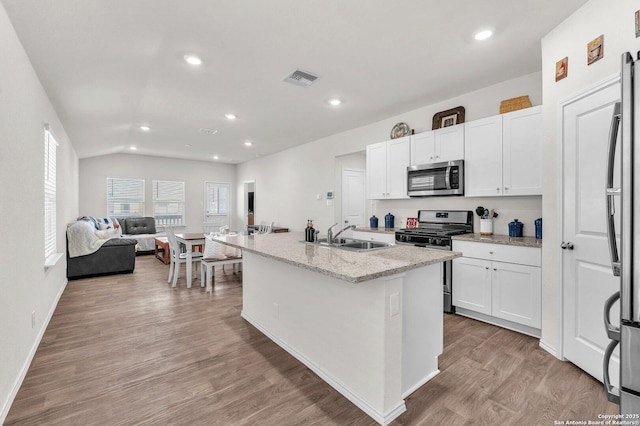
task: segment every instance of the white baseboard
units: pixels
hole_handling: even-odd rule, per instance
[[[473,311],[458,307],[456,307],[456,314],[481,321],[504,328],[531,336],[540,339],[541,335],[541,330],[535,328],[499,318]]]
[[[557,358],[564,361],[562,358],[559,358],[557,352],[555,348],[551,346],[546,343],[541,339],[539,343],[539,346],[544,350],[552,355]]]
[[[68,279],[65,278],[64,284],[58,293],[48,313],[42,326],[39,331],[26,359],[16,380],[9,396],[2,407],[0,414],[0,424],[3,424],[27,373],[50,321],[54,313],[60,299],[68,283]]]
[[[414,385],[405,391],[401,396],[404,400],[406,398],[414,392],[421,387],[440,373],[440,369],[436,369],[436,370],[432,372]]]
[[[279,346],[301,362],[310,369],[322,379],[377,422],[382,425],[388,425],[396,418],[406,411],[406,405],[403,401],[393,408],[385,413],[380,412],[369,404],[369,403],[353,393],[349,389],[320,367],[307,358],[285,342],[271,333],[243,310],[241,316],[257,329]]]

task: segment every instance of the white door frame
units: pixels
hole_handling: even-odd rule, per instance
[[[620,74],[616,73],[591,87],[577,94],[563,100],[559,101],[557,117],[557,138],[560,142],[557,146],[557,161],[558,191],[557,197],[558,213],[557,219],[558,227],[558,234],[560,242],[564,234],[564,190],[563,167],[564,158],[563,154],[565,141],[563,137],[563,124],[564,110],[567,106],[604,88],[613,84],[617,84],[620,79]],[[557,244],[554,251],[558,262],[557,279],[558,309],[558,328],[559,344],[555,351],[555,356],[559,359],[565,361],[564,352],[565,341],[564,330],[564,284],[563,280],[564,262],[560,244]],[[603,180],[603,192],[605,183]],[[553,352],[547,349],[551,354]]]

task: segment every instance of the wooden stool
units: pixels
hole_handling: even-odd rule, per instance
[[[167,237],[157,237],[154,239],[155,249],[154,247],[155,256],[165,264],[170,264],[170,253],[168,239]],[[162,256],[159,254],[160,248],[162,251]]]

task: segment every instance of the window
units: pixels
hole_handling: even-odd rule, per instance
[[[185,225],[185,181],[173,181],[153,180],[152,183],[154,218],[155,216],[157,226],[168,226]]]
[[[229,225],[230,185],[226,183],[205,182],[205,198],[204,202],[205,206],[204,218],[205,227],[205,231],[217,231],[217,228]]]
[[[44,138],[44,203],[45,239],[44,243],[45,259],[51,259],[56,253],[57,248],[56,245],[56,150],[58,145],[50,131],[48,125],[45,125]]]
[[[144,193],[145,181],[142,179],[133,179],[107,178],[107,213],[108,217],[117,218],[134,217],[144,216],[145,212],[145,198]]]

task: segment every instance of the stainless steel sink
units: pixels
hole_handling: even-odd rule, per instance
[[[390,247],[394,246],[388,243],[371,241],[360,240],[350,239],[336,239],[331,243],[327,242],[326,238],[322,238],[312,244],[328,247],[336,248],[349,251],[354,251],[358,252],[375,250]]]

